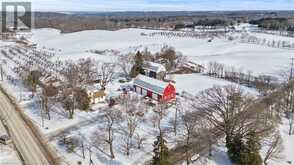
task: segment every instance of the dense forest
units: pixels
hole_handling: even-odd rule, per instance
[[[255,20],[251,20],[249,23],[257,25],[261,28],[263,28],[269,30],[279,30],[294,31],[294,23],[291,19],[282,17],[278,18],[274,18],[268,17],[270,18],[263,18]]]
[[[254,24],[259,23],[260,15],[264,17],[286,17],[294,16],[294,13],[290,11],[277,11],[273,12],[269,11],[240,11],[228,12],[222,11],[224,12],[123,12],[101,13],[81,13],[77,12],[67,13],[59,13],[37,12],[34,13],[35,28],[47,28],[49,27],[59,29],[64,33],[77,32],[77,31],[101,29],[106,30],[115,30],[134,27],[138,28],[161,29],[159,28],[174,29],[179,29],[194,26],[218,26],[229,25],[233,23],[248,22],[252,19]]]

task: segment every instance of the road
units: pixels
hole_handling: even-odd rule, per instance
[[[1,118],[5,120],[9,132],[15,145],[23,160],[24,164],[29,165],[56,165],[60,164],[57,156],[50,150],[48,145],[44,141],[41,137],[42,137],[26,120],[15,107],[11,102],[7,96],[0,91],[0,114]]]

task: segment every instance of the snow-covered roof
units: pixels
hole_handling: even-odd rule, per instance
[[[183,64],[183,65],[187,67],[200,68],[204,69],[204,66],[201,65],[191,61],[189,61]]]
[[[101,90],[103,88],[98,84],[95,85],[87,86],[86,89],[88,92],[96,92]]]
[[[148,62],[147,61],[146,66],[145,68],[149,70],[153,71],[157,73],[161,72],[165,72],[166,70],[166,68],[161,64],[152,62]]]
[[[165,82],[155,79],[142,75],[138,75],[135,79],[134,81],[134,85],[139,86],[145,89],[147,89],[155,93],[160,94],[162,95],[165,89],[169,84]]]

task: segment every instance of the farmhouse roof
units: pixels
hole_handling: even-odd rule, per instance
[[[96,92],[101,90],[103,88],[101,86],[97,84],[98,85],[95,85],[87,86],[86,89],[88,92]]]
[[[156,79],[154,79],[143,75],[139,75],[135,78],[134,83],[134,85],[138,86],[151,91],[155,93],[160,94],[162,95],[165,89],[165,88],[170,84]]]

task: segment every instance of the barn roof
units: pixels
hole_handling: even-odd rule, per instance
[[[163,95],[165,88],[170,84],[156,79],[154,79],[143,75],[139,75],[135,78],[134,83],[134,85],[136,85],[149,90],[155,93],[159,94]]]

